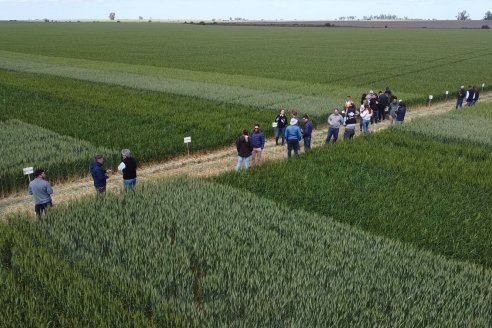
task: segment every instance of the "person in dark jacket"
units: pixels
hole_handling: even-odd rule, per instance
[[[238,155],[238,160],[236,168],[236,173],[237,171],[238,173],[241,168],[243,161],[246,172],[248,170],[249,166],[249,162],[252,152],[253,149],[247,130],[243,130],[243,132],[241,136],[237,139],[236,144]]]
[[[456,104],[456,109],[461,108],[464,100],[466,96],[465,86],[461,86],[460,90],[458,92],[458,96]]]
[[[304,146],[305,152],[309,151],[311,148],[311,141],[313,128],[313,124],[308,115],[304,115],[303,119],[304,121],[304,128],[302,136],[304,140]]]
[[[469,86],[469,89],[467,90],[466,97],[467,106],[470,107],[474,105],[475,91],[475,86]]]
[[[260,126],[257,122],[255,125],[254,129],[251,134],[250,139],[251,144],[253,148],[251,158],[251,165],[259,165],[260,163],[262,151],[263,151],[265,143],[265,137],[261,129],[260,130]]]
[[[373,113],[371,117],[371,124],[375,124],[378,123],[379,115],[378,98],[379,97],[375,94],[374,93],[369,102],[369,106],[371,109]]]
[[[285,110],[283,109],[282,108],[279,114],[275,119],[275,123],[277,124],[275,131],[275,135],[276,145],[278,145],[278,140],[280,136],[282,139],[282,143],[280,144],[284,145],[285,141],[285,129],[287,125],[287,118],[285,114]]]
[[[396,111],[396,124],[403,124],[406,113],[406,107],[405,103],[401,100],[400,100],[398,109]]]
[[[389,99],[386,93],[381,92],[379,93],[378,104],[378,111],[379,109],[378,115],[379,115],[378,119],[379,121],[386,120],[386,116],[389,110]]]
[[[100,193],[104,193],[106,190],[106,181],[108,178],[108,170],[103,169],[104,159],[103,155],[96,155],[93,162],[90,165],[90,170],[92,177],[94,181],[94,186],[97,192]]]
[[[475,87],[474,99],[473,100],[473,105],[477,104],[475,103],[479,100],[479,96],[480,94],[478,88]]]
[[[136,172],[137,166],[137,161],[133,158],[129,149],[123,149],[121,152],[122,157],[122,161],[117,169],[123,173],[123,182],[125,189],[131,188],[136,184],[137,176]]]

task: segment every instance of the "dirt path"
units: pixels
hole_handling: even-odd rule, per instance
[[[220,149],[204,151],[188,156],[182,156],[174,158],[165,162],[146,165],[138,170],[138,181],[156,180],[162,178],[183,175],[198,177],[206,177],[218,175],[234,169],[237,159],[236,146],[232,145]],[[53,204],[58,204],[95,193],[91,177],[81,179],[61,184],[54,185]],[[0,200],[0,218],[14,212],[27,210],[33,212],[33,197],[25,194],[15,194]],[[430,107],[413,108],[407,113],[406,120],[409,121],[417,117],[446,113],[454,108],[454,100],[436,104]],[[261,160],[281,160],[287,158],[286,146],[275,146],[275,139],[268,139]],[[323,127],[313,131],[312,147],[317,147],[324,144],[327,128]],[[108,179],[107,188],[109,192],[121,190],[122,186],[121,175],[115,174]],[[389,121],[370,126],[370,132],[378,131],[389,127]],[[481,102],[492,102],[492,94],[483,94]],[[343,135],[343,126],[340,131],[340,140]],[[359,135],[358,128],[355,133]]]

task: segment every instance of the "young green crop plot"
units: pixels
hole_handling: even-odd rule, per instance
[[[296,104],[285,104],[293,107],[309,102],[310,96],[325,97],[327,106],[333,106],[347,94],[358,95],[371,89],[381,89],[389,85],[409,102],[423,102],[430,93],[441,99],[446,90],[453,91],[462,84],[488,84],[485,78],[492,75],[490,65],[483,64],[492,61],[492,49],[489,31],[473,30],[447,30],[351,29],[200,26],[178,24],[66,24],[0,23],[4,32],[0,37],[0,55],[2,67],[23,70],[49,70],[51,74],[63,74],[75,78],[90,78],[118,83],[135,83],[110,74],[107,68],[113,71],[118,64],[124,64],[118,70],[131,71],[141,79],[155,68],[160,78],[168,80],[166,90],[183,94],[193,93],[194,87],[189,81],[215,83],[203,87],[202,97],[212,100],[216,88],[221,85],[226,89],[239,85],[247,89],[235,92],[250,93],[262,84],[264,93],[279,89],[283,91],[268,96],[266,103],[257,99],[247,104],[266,107],[283,102],[285,94],[294,94],[294,99],[301,95],[309,97]],[[100,70],[95,76],[87,75],[79,69],[88,65]],[[290,92],[286,87],[290,84],[295,86]],[[30,59],[28,54],[42,56]],[[463,44],[455,40],[467,40]],[[313,113],[319,113],[318,107]]]
[[[94,155],[100,153],[106,155],[108,165],[114,165],[120,154],[116,151],[101,147],[96,147],[87,142],[64,136],[48,130],[16,120],[9,120],[4,122],[0,121],[0,138],[2,146],[2,159],[0,163],[0,177],[1,183],[0,195],[4,195],[17,190],[26,185],[27,177],[22,177],[22,168],[33,166],[47,170],[53,180],[59,180],[67,177],[88,174],[88,163]]]
[[[257,193],[291,207],[300,208],[334,218],[374,233],[407,242],[443,255],[492,267],[492,243],[491,234],[492,204],[489,199],[492,192],[492,155],[489,149],[474,146],[452,143],[445,143],[396,129],[371,135],[366,139],[361,139],[315,150],[309,155],[287,163],[274,163],[263,166],[239,177],[231,175],[222,176],[219,181]],[[279,187],[279,181],[286,183],[284,187]]]
[[[471,264],[455,262],[360,232],[319,215],[297,210],[286,211],[286,207],[233,188],[196,180],[180,179],[153,185],[140,185],[133,192],[120,195],[108,194],[105,199],[87,199],[53,209],[46,217],[46,223],[35,226],[60,245],[56,248],[69,261],[81,261],[92,264],[84,270],[103,270],[118,278],[122,286],[130,286],[149,293],[150,299],[141,300],[136,291],[127,290],[130,305],[148,304],[147,319],[162,317],[162,309],[197,326],[276,326],[304,327],[398,325],[421,326],[434,325],[486,325],[491,319],[491,274]],[[13,249],[12,266],[24,259],[35,268],[29,272],[41,271],[45,263],[35,263],[26,256],[38,250],[30,248],[25,255]],[[75,299],[70,298],[71,309],[77,316],[83,308],[77,307]],[[104,274],[93,277],[96,288],[99,279],[106,281]],[[48,292],[57,285],[46,284]],[[69,281],[62,291],[73,286]]]
[[[406,125],[399,127],[403,130],[412,132],[421,135],[448,142],[458,142],[482,146],[492,149],[492,104],[487,103],[479,104],[472,108],[466,107],[454,111],[445,115],[434,116],[429,118],[425,118],[412,121],[412,124]]]

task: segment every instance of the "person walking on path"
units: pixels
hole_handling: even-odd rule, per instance
[[[284,145],[285,141],[285,129],[287,125],[287,118],[285,114],[285,110],[283,109],[282,108],[279,114],[275,119],[275,123],[277,123],[277,125],[275,131],[275,135],[276,145],[278,145],[278,140],[280,136],[282,139],[281,145]]]
[[[378,96],[375,94],[373,94],[373,95],[369,102],[369,106],[371,109],[372,113],[371,120],[371,124],[377,124],[378,122],[379,113],[378,106]]]
[[[344,141],[348,139],[352,139],[355,135],[356,122],[356,118],[357,112],[354,107],[350,107],[347,112],[346,116],[345,125],[344,137]]]
[[[329,126],[328,131],[327,140],[326,138],[325,144],[329,144],[333,136],[333,143],[336,143],[338,137],[340,125],[344,124],[343,123],[343,118],[339,113],[339,109],[335,108],[333,113],[329,116],[327,121]]]
[[[370,107],[366,104],[364,104],[362,108],[361,106],[361,111],[360,116],[361,118],[363,133],[365,137],[368,133],[369,129],[369,125],[371,121],[371,116],[372,118],[373,113]]]
[[[311,148],[311,141],[313,128],[313,124],[308,115],[304,115],[303,119],[304,121],[304,128],[302,138],[303,136],[304,144],[304,148],[305,152],[309,151]]]
[[[34,196],[35,202],[35,212],[38,219],[41,219],[41,215],[47,208],[52,206],[52,200],[51,195],[53,194],[53,190],[50,184],[46,179],[46,172],[42,169],[37,169],[34,173],[35,178],[30,183],[28,187],[28,193]]]
[[[250,138],[252,147],[253,147],[251,159],[251,165],[259,165],[260,163],[262,151],[263,151],[265,143],[265,137],[263,133],[260,128],[260,124],[255,124],[254,130],[253,130]]]
[[[293,150],[296,156],[298,156],[300,145],[299,143],[302,137],[301,130],[298,125],[298,123],[296,119],[292,118],[290,121],[290,125],[286,128],[285,135],[286,141],[287,139],[288,151],[288,159],[291,159],[291,154]]]
[[[90,170],[92,177],[94,181],[94,186],[98,194],[103,193],[106,191],[106,181],[109,177],[108,174],[108,170],[103,169],[104,159],[103,155],[96,155],[93,162],[90,165]]]
[[[297,126],[301,127],[300,126],[300,117],[299,119],[297,111],[292,111],[292,115],[291,120],[293,119],[296,120],[297,124],[296,122]]]
[[[475,86],[469,86],[469,88],[466,93],[466,98],[467,106],[470,107],[474,105],[475,91]]]
[[[117,169],[123,173],[123,183],[126,190],[132,187],[136,184],[137,176],[136,172],[137,168],[137,161],[133,158],[131,153],[129,149],[123,149],[121,152],[122,157],[122,161]]]
[[[397,108],[396,115],[396,124],[403,124],[406,113],[406,107],[405,103],[401,100],[400,99],[398,110]]]
[[[456,104],[456,109],[461,108],[462,108],[463,102],[466,96],[466,93],[464,85],[463,87],[462,85],[458,92],[458,96]]]
[[[249,161],[252,154],[253,148],[250,141],[249,135],[247,130],[243,130],[243,132],[241,136],[237,139],[236,144],[238,155],[238,159],[236,167],[236,173],[240,171],[243,161],[244,163],[245,170],[246,172],[249,168]]]

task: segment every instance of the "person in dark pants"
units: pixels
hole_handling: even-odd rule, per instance
[[[462,108],[463,102],[466,96],[465,86],[461,86],[460,90],[458,92],[458,96],[456,104],[456,109],[461,108]]]
[[[469,88],[466,93],[466,102],[468,107],[470,107],[474,105],[475,91],[475,86],[469,86]]]
[[[137,176],[136,172],[137,166],[137,161],[133,158],[129,149],[123,149],[121,152],[122,157],[122,161],[117,169],[123,173],[123,183],[126,190],[132,187],[136,184]]]
[[[244,163],[245,170],[246,172],[249,168],[249,161],[252,154],[253,148],[247,130],[243,130],[243,132],[241,136],[237,139],[236,144],[238,155],[238,159],[236,167],[236,173],[240,171],[243,161]]]
[[[305,152],[309,151],[311,148],[311,141],[313,128],[313,124],[308,115],[304,115],[303,119],[304,121],[304,128],[302,137],[303,137],[304,142],[304,146]]]
[[[407,111],[405,103],[401,100],[400,100],[398,109],[396,111],[396,124],[403,124],[405,118],[406,112]]]
[[[94,186],[98,194],[104,193],[106,190],[106,181],[108,178],[108,170],[103,169],[104,159],[103,155],[96,155],[93,162],[90,165],[90,170],[92,177],[94,181]]]
[[[375,93],[370,100],[369,103],[369,107],[371,108],[373,115],[372,113],[371,120],[371,124],[377,124],[379,119],[378,97]]]
[[[333,138],[333,143],[336,143],[338,137],[340,125],[344,124],[343,123],[343,118],[339,113],[339,109],[335,108],[333,113],[329,116],[327,121],[329,126],[327,137],[325,144],[329,144],[332,138]]]
[[[281,145],[284,145],[285,141],[285,129],[287,125],[287,118],[285,114],[285,110],[283,109],[282,108],[279,114],[275,119],[275,123],[277,123],[277,126],[275,131],[275,135],[276,145],[278,145],[278,142],[280,136],[282,139]]]
[[[286,141],[287,139],[288,151],[288,160],[289,158],[290,160],[292,151],[294,151],[294,153],[297,157],[300,147],[299,141],[300,141],[302,137],[301,130],[298,125],[298,123],[296,119],[292,118],[290,121],[290,125],[286,128],[285,135]]]
[[[43,169],[37,169],[34,173],[35,179],[30,182],[28,189],[28,193],[34,196],[35,202],[35,212],[38,219],[41,219],[41,215],[47,208],[52,206],[52,200],[51,195],[53,194],[53,190],[49,182],[45,180],[47,175]]]
[[[473,101],[473,105],[477,104],[476,103],[479,99],[480,92],[479,92],[478,88],[475,88],[474,98]]]
[[[389,99],[386,93],[381,92],[379,93],[378,104],[378,116],[379,114],[378,120],[381,121],[386,120],[386,116],[389,110]]]
[[[358,114],[356,110],[354,105],[354,107],[350,107],[347,111],[345,122],[344,141],[348,139],[352,139],[355,135],[356,121],[356,115]]]

